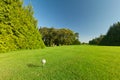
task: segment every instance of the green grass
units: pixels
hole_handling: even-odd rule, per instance
[[[120,47],[114,47],[96,46],[63,46],[59,47],[48,47],[44,49],[36,50],[29,50],[15,51],[7,53],[1,53],[0,56],[0,80],[120,80]],[[42,68],[41,59],[44,58],[48,61],[47,62],[46,65],[43,67]]]

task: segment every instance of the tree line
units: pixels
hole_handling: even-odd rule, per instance
[[[79,40],[79,33],[73,32],[72,30],[63,28],[59,29],[53,28],[41,27],[39,30],[37,26],[37,21],[34,17],[33,15],[34,13],[32,6],[30,4],[26,6],[23,6],[23,0],[0,0],[0,52],[4,52],[13,50],[24,49],[29,49],[44,48],[46,44],[46,46],[52,46],[57,45],[55,46],[64,45],[77,45],[81,44]],[[101,35],[98,37],[89,41],[89,44],[100,45],[116,46],[120,46],[120,22],[113,24],[108,31],[106,35]]]
[[[91,40],[90,42],[89,40],[89,44],[94,45],[99,45],[112,46],[120,46],[120,22],[116,22],[118,23],[115,23],[111,26],[110,27],[106,35],[102,35],[96,38]]]
[[[53,46],[57,45],[55,46],[64,45],[79,45],[80,44],[79,37],[79,33],[74,33],[72,30],[64,28],[59,29],[53,28],[41,27],[39,30],[40,34],[42,35],[42,39],[44,42],[46,46]]]
[[[44,48],[46,44],[46,46],[50,46],[57,45],[57,46],[61,45],[65,45],[80,44],[79,37],[79,33],[74,33],[72,30],[63,28],[61,29],[50,28],[46,28],[46,27],[38,29],[37,25],[37,21],[34,17],[34,12],[32,6],[30,4],[26,6],[23,6],[23,0],[0,0],[0,52],[4,52],[9,51],[21,49],[29,49]]]

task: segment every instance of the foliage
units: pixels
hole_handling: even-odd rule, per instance
[[[37,26],[37,21],[33,16],[33,10],[31,5],[26,6],[24,7],[22,6],[23,2],[20,0],[0,0],[0,52],[4,52],[12,50],[21,49],[31,49],[43,47],[42,48],[44,47],[44,43],[42,41],[41,36],[38,31]]]
[[[106,35],[102,40],[100,43],[100,45],[104,45],[113,46],[120,46],[120,22],[113,24],[108,31]]]
[[[52,47],[48,47],[40,51],[39,49],[33,50],[26,50],[10,52],[5,54],[0,53],[0,80],[120,80],[120,47],[93,46],[88,46],[84,45],[86,46],[70,46]],[[47,61],[46,63],[43,68],[42,65],[41,61],[44,57]]]
[[[113,46],[120,46],[120,22],[113,24],[109,29],[106,35],[101,35],[100,37],[90,40],[89,43],[91,45],[100,45]]]
[[[56,46],[63,45],[70,45],[74,44],[77,45],[75,44],[80,44],[79,37],[79,33],[75,33],[69,29],[64,29],[66,28],[58,29],[52,28],[42,27],[44,28],[40,28],[39,30],[42,35],[42,38],[46,46],[51,46],[58,45]]]
[[[89,44],[92,45],[99,45],[101,41],[104,37],[106,35],[100,35],[100,36],[89,41]]]

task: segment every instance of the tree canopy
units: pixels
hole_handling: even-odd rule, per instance
[[[42,36],[42,38],[46,46],[50,46],[57,45],[57,46],[62,45],[67,45],[80,44],[79,37],[79,33],[74,33],[72,30],[64,28],[59,29],[51,28],[43,27],[39,29],[40,32]]]
[[[89,41],[89,44],[92,45],[99,45],[101,41],[104,37],[106,35],[100,35],[100,36],[93,39]]]
[[[23,4],[22,0],[0,0],[0,52],[10,51],[11,50],[22,49],[26,49],[43,48],[44,46],[44,44],[41,38],[41,36],[38,30],[37,25],[37,21],[33,16],[34,11],[33,10],[31,5],[25,6],[23,8]]]
[[[101,35],[101,36],[90,41],[89,40],[89,44],[95,45],[99,45],[112,46],[120,46],[120,22],[113,24],[109,29],[106,35]]]
[[[113,24],[109,29],[107,33],[100,43],[100,45],[104,45],[113,46],[120,46],[120,22]]]

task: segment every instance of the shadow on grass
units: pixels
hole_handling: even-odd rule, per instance
[[[27,66],[32,68],[33,67],[42,67],[42,66],[29,63],[28,65],[27,63]]]

